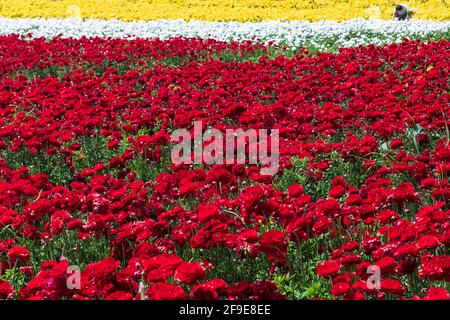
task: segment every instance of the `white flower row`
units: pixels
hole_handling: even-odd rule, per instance
[[[126,22],[115,20],[101,20],[61,19],[57,18],[47,19],[40,18],[26,19],[18,19],[0,18],[0,34],[26,34],[31,33],[35,37],[53,37],[60,34],[66,37],[74,37],[89,36],[131,38],[137,37],[144,38],[157,38],[165,39],[177,36],[211,38],[225,41],[238,40],[257,40],[265,42],[271,41],[293,47],[304,47],[325,50],[371,44],[381,45],[400,41],[404,38],[425,38],[443,34],[448,37],[450,30],[450,21],[443,22],[418,20],[402,21],[371,20],[355,19],[343,22],[329,21],[310,22],[302,21],[267,21],[255,23],[190,21],[178,20],[161,20],[130,22]]]

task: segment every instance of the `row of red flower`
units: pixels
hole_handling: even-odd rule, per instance
[[[315,280],[329,284],[330,295],[350,299],[401,297],[449,298],[450,258],[446,251],[450,244],[450,150],[447,124],[450,105],[448,85],[450,55],[447,41],[424,43],[413,41],[382,47],[343,49],[337,54],[324,53],[313,56],[303,51],[289,59],[283,56],[252,61],[217,61],[221,51],[239,57],[269,49],[247,44],[227,44],[213,41],[176,39],[170,41],[81,39],[25,40],[12,36],[2,37],[0,47],[0,150],[0,240],[0,272],[6,280],[10,271],[21,273],[22,283],[0,280],[0,299],[16,295],[22,299],[43,298],[169,299],[190,297],[200,299],[276,299],[284,296],[271,277],[286,273],[294,274],[295,249],[313,241],[318,243]],[[280,130],[280,174],[275,177],[261,175],[257,166],[219,165],[204,168],[166,164],[171,129],[190,127],[195,119],[215,128],[275,128]],[[47,244],[70,233],[76,237],[66,250],[76,252],[75,245],[91,246],[94,239],[107,239],[110,257],[85,262],[80,290],[68,290],[66,270],[72,261],[63,258],[43,261],[38,271],[35,264],[40,242]],[[228,252],[235,259],[255,261],[254,268],[263,268],[267,278],[248,282],[242,274],[237,278],[224,274],[226,258],[213,260],[217,252]],[[378,265],[382,272],[381,290],[367,287],[367,266]],[[169,66],[175,57],[186,57],[179,66]],[[57,168],[43,164],[61,159]],[[144,173],[135,166],[138,160],[144,162]],[[296,280],[304,290],[306,285],[297,273]],[[94,149],[88,149],[89,141],[95,141]],[[194,262],[185,252],[194,252]]]

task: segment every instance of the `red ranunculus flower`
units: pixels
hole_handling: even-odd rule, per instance
[[[424,295],[423,300],[450,300],[450,294],[446,289],[442,288],[430,288],[427,292],[425,296]]]
[[[224,280],[220,279],[213,279],[203,283],[195,286],[191,291],[190,296],[195,299],[202,300],[216,300],[219,298],[219,294],[223,292],[227,284]]]
[[[439,246],[439,241],[435,236],[431,235],[424,235],[426,236],[422,236],[417,242],[417,246],[421,249],[433,249]]]
[[[0,299],[8,299],[13,297],[13,289],[12,285],[8,282],[4,280],[0,279]]]
[[[10,264],[12,265],[19,264],[23,264],[27,263],[30,259],[30,253],[28,249],[19,245],[8,250],[7,256],[8,256]]]
[[[261,236],[260,243],[260,247],[261,251],[265,253],[271,262],[276,262],[283,263],[285,260],[287,252],[286,251],[288,245],[286,239],[286,234],[280,231],[276,230],[270,230],[265,233]]]
[[[331,289],[331,294],[336,297],[341,296],[347,294],[347,293],[350,289],[351,288],[349,284],[345,282],[341,282],[334,284]]]
[[[186,295],[184,291],[180,286],[164,282],[158,282],[151,285],[147,292],[148,298],[152,300],[182,300],[186,299]]]
[[[330,260],[328,261],[322,262],[318,264],[317,269],[316,271],[318,276],[324,277],[328,277],[336,275],[339,271],[341,267],[340,263],[334,260]]]
[[[205,271],[203,267],[199,264],[198,263],[194,263],[182,262],[175,271],[174,276],[175,280],[188,284],[190,284],[194,283],[199,280],[202,280],[205,276]]]
[[[381,290],[387,293],[391,293],[397,295],[403,295],[404,291],[404,289],[402,284],[399,280],[391,279],[393,278],[388,278],[386,279],[381,281]]]

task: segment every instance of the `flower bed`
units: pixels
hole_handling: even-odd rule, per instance
[[[17,36],[0,36],[0,298],[139,299],[282,299],[321,298],[370,299],[379,298],[448,299],[450,274],[450,226],[449,67],[449,41],[408,41],[383,47],[367,46],[314,55],[302,50],[288,58],[285,48],[202,39],[136,40],[89,38],[21,39]],[[193,166],[170,163],[170,131],[179,128],[190,128],[195,119],[217,129],[262,127],[280,130],[280,171],[275,177],[261,175],[257,166],[236,165]],[[381,270],[379,289],[368,286],[367,268],[373,264]],[[80,288],[67,287],[69,265],[81,268]]]
[[[269,21],[258,23],[216,22],[193,21],[187,22],[180,20],[163,20],[144,22],[125,22],[114,20],[49,19],[0,19],[0,34],[8,34],[17,33],[22,35],[31,34],[36,37],[44,37],[51,38],[58,35],[79,38],[85,36],[89,37],[140,38],[156,38],[167,39],[175,37],[198,37],[223,41],[240,41],[251,40],[256,42],[273,43],[296,48],[305,48],[315,51],[335,51],[342,47],[351,47],[370,44],[381,45],[400,42],[406,38],[427,40],[450,39],[450,22],[420,21],[391,22],[379,20],[370,21],[362,19],[351,20],[340,23],[333,21],[310,22],[300,21],[283,22],[279,21]]]
[[[47,0],[2,0],[0,7],[0,16],[11,17],[81,17],[85,18],[118,19],[128,21],[163,19],[174,19],[220,21],[251,21],[274,20],[307,20],[311,21],[326,20],[342,21],[358,17],[365,18],[374,18],[391,19],[395,2],[384,0],[379,0],[370,2],[358,0],[323,0],[319,1],[277,0],[168,0],[61,0],[57,1]],[[405,2],[409,7],[414,8],[414,18],[436,20],[450,20],[450,7],[446,1],[434,0],[412,0]]]

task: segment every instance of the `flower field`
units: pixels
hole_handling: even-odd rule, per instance
[[[52,38],[58,36],[79,38],[84,36],[95,37],[134,38],[153,38],[168,39],[176,37],[197,37],[222,41],[251,41],[259,43],[284,45],[292,49],[305,48],[311,51],[336,51],[340,48],[371,44],[382,45],[401,42],[404,38],[413,39],[429,40],[450,39],[450,21],[393,21],[354,19],[339,23],[331,21],[312,22],[298,21],[267,21],[258,23],[220,22],[193,21],[187,22],[180,20],[157,20],[145,22],[124,22],[116,20],[46,19],[10,19],[0,18],[0,34],[6,35],[11,34],[31,35],[38,37]]]
[[[11,283],[20,298],[135,298],[141,281],[148,285],[147,298],[284,298],[343,297],[355,299],[375,297],[447,297],[450,263],[446,250],[450,242],[449,213],[450,190],[448,179],[450,171],[448,65],[448,41],[424,43],[413,41],[395,45],[341,50],[338,54],[297,54],[287,59],[278,48],[213,41],[175,39],[166,41],[81,39],[23,40],[14,35],[1,38],[1,191],[0,206],[2,273],[1,292],[3,299],[12,293]],[[206,168],[171,165],[167,155],[169,130],[187,125],[200,118],[210,126],[263,126],[280,128],[282,173],[274,177],[263,176],[253,167],[218,165]],[[73,291],[65,289],[65,268],[71,263],[83,267],[81,290]],[[384,277],[379,292],[365,288],[366,266],[379,263]],[[9,55],[12,47],[19,55]],[[274,60],[263,57],[278,54]]]
[[[448,4],[444,1],[410,1],[421,20],[391,21],[392,3],[388,1],[238,1],[84,1],[4,0],[0,5],[0,300],[68,299],[81,300],[296,300],[303,299],[366,300],[450,300],[450,26]],[[202,129],[235,130],[269,129],[278,131],[277,172],[273,175],[261,174],[262,162],[195,164],[173,162],[173,133],[180,129],[195,136],[198,121]],[[210,148],[212,139],[189,148],[188,159],[196,158],[196,148]],[[262,146],[249,138],[245,153]]]
[[[0,16],[17,18],[22,17],[72,17],[77,16],[85,18],[104,19],[118,19],[129,21],[163,19],[174,19],[220,21],[251,21],[274,20],[307,20],[311,21],[326,20],[342,21],[357,18],[375,18],[390,19],[392,15],[394,2],[387,0],[379,0],[366,2],[358,0],[316,0],[312,1],[300,0],[217,0],[213,1],[207,0],[69,0],[2,0],[0,7]],[[450,5],[447,1],[439,0],[412,0],[403,2],[414,9],[416,18],[430,20],[450,20]]]

